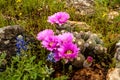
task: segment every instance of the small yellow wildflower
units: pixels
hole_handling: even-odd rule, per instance
[[[107,14],[108,13],[105,13],[102,15],[103,19]]]
[[[23,13],[19,13],[19,16],[23,15],[21,14]]]
[[[16,3],[18,3],[22,2],[22,0],[16,0]]]

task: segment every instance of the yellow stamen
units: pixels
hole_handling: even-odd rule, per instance
[[[51,46],[55,43],[53,42],[51,42],[50,41],[49,46]]]
[[[73,51],[70,50],[66,51],[66,54],[71,54],[72,52]]]

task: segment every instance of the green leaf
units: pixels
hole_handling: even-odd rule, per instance
[[[28,80],[28,75],[24,75],[23,80]]]
[[[35,61],[36,57],[37,56],[34,56],[30,58],[30,63],[32,63],[34,59]]]

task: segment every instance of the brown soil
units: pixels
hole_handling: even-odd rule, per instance
[[[96,63],[93,67],[80,69],[75,72],[71,80],[106,80],[105,77],[106,79],[106,75],[105,71],[106,73],[105,69],[100,67],[101,66],[97,64]]]
[[[70,76],[69,77],[69,79],[67,80],[106,80],[107,69],[106,69],[102,67],[98,64],[95,64],[90,67],[88,68],[83,68],[77,69],[79,68],[73,68],[72,72],[68,72],[70,71],[66,69],[69,69],[67,67],[65,68],[66,70],[64,75]],[[63,76],[62,72],[62,68],[59,66],[61,65],[57,66],[57,68],[52,76],[56,77],[60,77],[62,74]]]

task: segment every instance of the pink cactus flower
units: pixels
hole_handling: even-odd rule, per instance
[[[67,21],[70,17],[68,13],[64,12],[58,12],[48,17],[48,22],[50,22],[52,24],[56,23],[57,24],[61,26],[63,24],[67,22]]]
[[[47,37],[49,36],[53,36],[54,34],[53,30],[47,29],[45,30],[44,30],[38,33],[36,38],[39,40],[43,40]]]
[[[93,57],[89,56],[87,58],[87,62],[91,63],[93,61]]]
[[[61,55],[57,53],[59,52],[56,50],[54,52],[54,58],[56,62],[61,60],[61,56],[60,58]]]
[[[51,23],[52,24],[56,23],[56,19],[55,15],[50,15],[52,16],[48,16],[48,18],[47,22]]]
[[[71,61],[78,56],[79,50],[80,50],[77,46],[77,45],[72,42],[73,40],[73,34],[68,32],[67,33],[63,33],[59,35],[54,35],[54,34],[53,30],[47,29],[43,31],[42,31],[37,34],[37,39],[42,41],[41,43],[43,47],[50,51],[51,52],[55,54],[52,54],[53,57],[51,58],[50,59],[51,55],[50,55],[49,54],[49,59],[52,60],[52,58],[54,58],[55,62],[62,60],[65,60],[65,64],[66,63],[69,61]],[[92,59],[91,58],[89,59],[88,57],[88,61]]]
[[[68,61],[70,61],[77,57],[79,50],[79,48],[77,48],[77,45],[72,43],[66,43],[62,45],[61,45],[59,49],[58,47],[58,55],[59,57]]]
[[[68,32],[69,33],[65,33],[58,35],[59,41],[61,43],[66,43],[74,41],[73,40],[73,34]]]
[[[52,51],[57,48],[58,40],[56,36],[48,36],[50,37],[46,37],[45,40],[42,41],[43,48],[44,46],[47,50]]]

